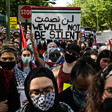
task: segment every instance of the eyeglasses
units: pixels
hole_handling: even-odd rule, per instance
[[[53,88],[54,87],[50,86],[48,87],[47,87],[42,90],[41,91],[37,89],[33,90],[30,90],[29,93],[30,97],[32,95],[40,96],[42,94],[46,94],[52,92],[53,92]]]
[[[31,55],[29,54],[23,54],[24,57],[29,57]]]

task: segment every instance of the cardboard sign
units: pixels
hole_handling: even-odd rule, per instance
[[[10,29],[17,29],[17,17],[10,17]]]
[[[80,7],[32,7],[32,31],[34,35],[35,39],[48,39],[57,40],[55,39],[64,40],[62,39],[69,40],[70,39],[74,40],[78,38],[78,34],[80,30]]]

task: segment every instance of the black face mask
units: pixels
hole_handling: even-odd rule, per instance
[[[81,47],[82,50],[85,50],[85,47]]]
[[[0,66],[5,69],[10,70],[12,70],[14,67],[16,63],[15,62],[15,61],[10,62],[6,62],[0,61]]]
[[[67,54],[69,53],[65,53],[65,59],[67,63],[71,63],[77,60],[77,57],[76,57],[72,55]]]
[[[51,53],[49,57],[49,58],[52,62],[56,62],[59,58],[61,56],[60,53]],[[55,55],[57,56],[54,56]]]
[[[102,106],[103,104],[103,112],[112,112],[112,98],[106,98],[103,103]]]

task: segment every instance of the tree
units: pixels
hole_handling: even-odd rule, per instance
[[[112,28],[112,1],[110,0],[74,0],[74,3],[73,4],[69,4],[68,6],[72,6],[73,8],[73,6],[77,7],[81,7],[81,25],[84,27],[93,27],[95,30],[97,26],[97,19],[98,21],[98,25],[101,31],[102,28]]]
[[[18,14],[18,5],[26,5],[39,6],[50,6],[49,3],[51,4],[55,4],[55,1],[57,0],[10,0],[10,15],[13,16],[17,16]],[[6,0],[0,0],[0,13],[4,14],[5,16],[6,10]]]

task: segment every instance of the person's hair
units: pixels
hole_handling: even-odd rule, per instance
[[[90,55],[94,55],[98,56],[98,53],[94,51],[92,51]]]
[[[16,31],[16,32],[13,33],[14,37],[15,36],[17,32],[20,36],[20,33]]]
[[[88,91],[88,94],[86,99],[87,101],[86,102],[85,109],[83,109],[87,112],[103,112],[102,105],[102,96],[104,91],[104,87],[106,79],[106,77],[112,69],[112,64],[110,64],[103,69],[103,70],[96,74],[93,80],[93,82]]]
[[[21,56],[24,51],[29,51],[31,54],[32,56],[33,53],[30,48],[26,47],[27,48],[23,48],[20,53]]]
[[[0,46],[0,56],[5,52],[10,52],[14,54],[17,59],[17,51],[16,47],[12,44],[2,44],[2,46]]]
[[[80,54],[81,49],[80,46],[77,45],[73,43],[71,44],[68,45],[68,46],[64,51],[65,54],[66,52],[67,51],[74,54],[75,55],[79,56]]]
[[[97,62],[100,68],[100,65],[99,64],[101,59],[104,58],[110,58],[110,61],[112,61],[112,52],[109,50],[103,50],[103,52],[102,50],[98,56],[97,61]]]
[[[84,56],[90,56],[91,55],[91,51],[85,51],[83,55]]]
[[[78,77],[80,75],[85,78],[89,76],[89,75],[93,75],[94,76],[98,69],[97,63],[95,63],[93,59],[88,56],[83,56],[85,57],[81,57],[76,63],[72,69],[71,74],[71,79],[72,81]]]

